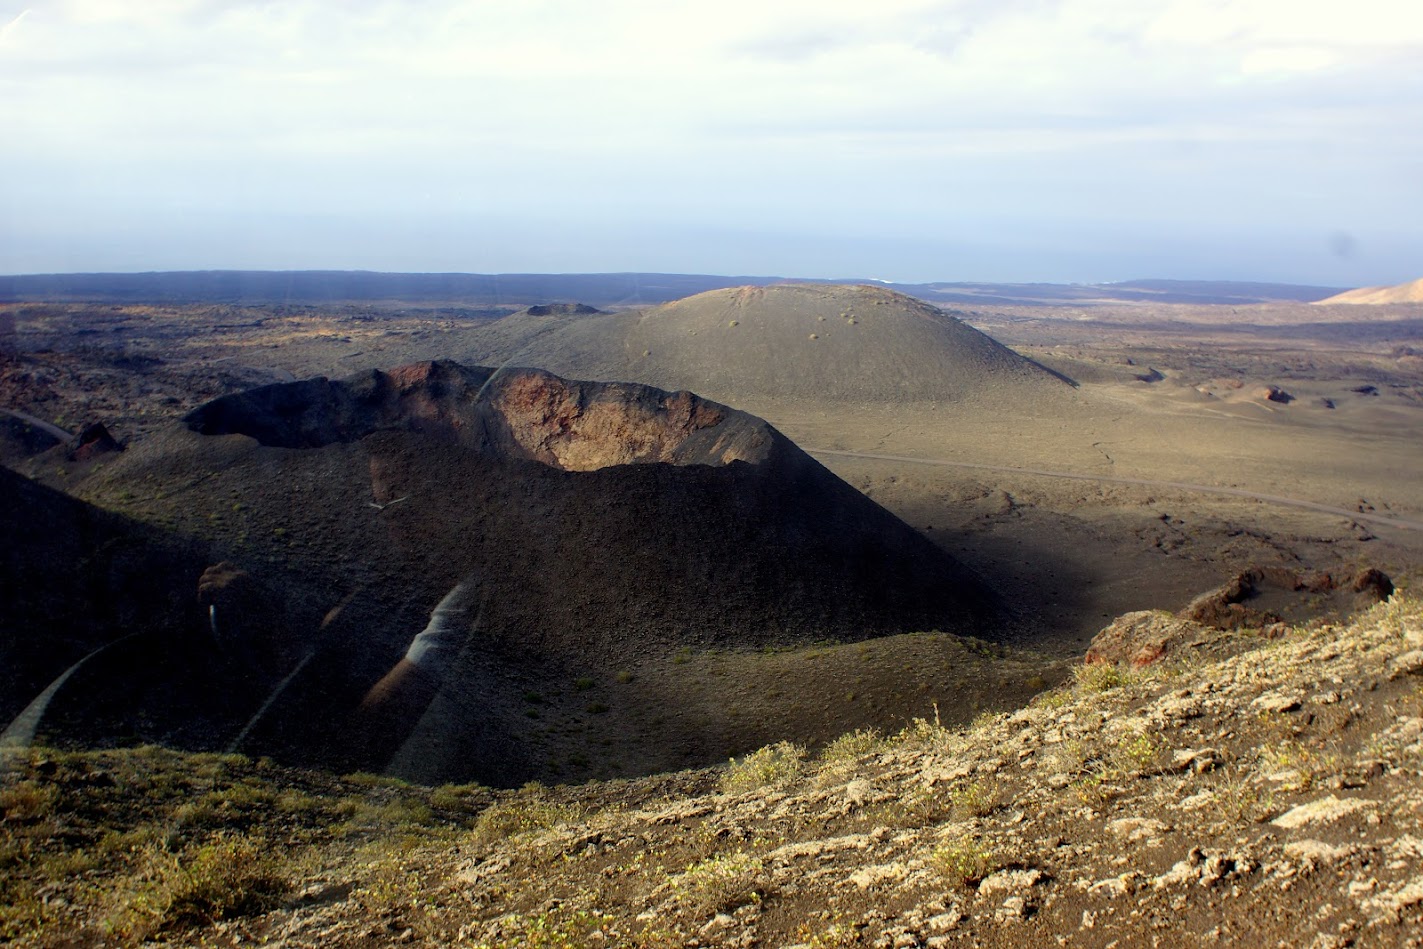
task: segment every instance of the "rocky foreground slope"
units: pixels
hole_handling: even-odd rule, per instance
[[[1390,946],[1423,944],[1423,604],[1400,593],[1345,626],[1220,633],[1140,671],[1105,663],[1081,667],[1073,685],[1044,695],[1029,707],[953,731],[924,721],[894,737],[850,734],[810,759],[792,745],[774,746],[718,769],[570,788],[531,787],[498,795],[479,788],[390,786],[359,777],[327,779],[234,758],[28,753],[3,784],[4,935],[34,946],[157,938],[186,944],[375,945],[391,942],[493,946],[711,946],[1186,945]],[[107,813],[106,833],[90,825]]]

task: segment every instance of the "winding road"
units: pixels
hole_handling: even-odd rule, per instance
[[[1174,489],[1191,492],[1252,499],[1267,503],[1307,510],[1404,530],[1423,531],[1423,522],[1402,518],[1351,510],[1302,499],[1259,493],[1244,489],[1171,481],[1084,474],[1032,468],[1024,468],[856,451],[805,448],[812,455],[878,460],[1046,477],[1090,482],[1123,484]]]

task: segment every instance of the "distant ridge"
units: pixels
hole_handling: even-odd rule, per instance
[[[0,276],[0,301],[91,302],[193,304],[201,303],[250,304],[374,302],[451,303],[519,307],[534,303],[586,303],[596,307],[653,304],[727,286],[776,283],[783,278],[773,277],[635,273],[563,274],[390,273],[363,271],[238,271],[218,270],[135,273],[88,273]]]
[[[1366,287],[1347,291],[1316,302],[1323,304],[1341,304],[1374,305],[1405,303],[1423,303],[1423,278],[1394,286]]]
[[[636,273],[560,274],[389,273],[365,271],[261,271],[211,270],[135,273],[85,273],[0,276],[0,303],[17,302],[242,305],[368,303],[452,304],[514,309],[532,304],[579,302],[600,308],[656,305],[711,290],[792,282],[809,284],[871,283],[934,303],[1020,305],[1073,305],[1159,303],[1246,305],[1279,301],[1304,302],[1323,300],[1344,288],[1219,281],[1140,280],[1102,284],[946,282],[904,283],[858,279],[794,279],[772,276]]]

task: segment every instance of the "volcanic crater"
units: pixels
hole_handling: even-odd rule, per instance
[[[591,743],[612,747],[628,773],[709,761],[740,751],[735,735],[709,740],[703,719],[726,714],[714,693],[705,708],[672,701],[661,671],[704,652],[799,649],[923,630],[998,636],[1005,614],[992,592],[949,555],[822,467],[766,422],[684,391],[671,393],[636,384],[568,381],[543,370],[479,368],[438,361],[353,376],[271,385],[217,399],[111,460],[85,482],[90,497],[207,541],[209,629],[218,653],[245,659],[186,674],[209,677],[231,721],[232,747],[306,763],[398,773],[423,780],[509,782],[579,773]],[[102,732],[102,694],[123,686],[95,674],[70,719]],[[620,691],[617,706],[590,700],[568,682],[646,682]],[[165,707],[141,737],[168,739],[176,713]],[[797,724],[804,737],[826,726],[809,720]]]

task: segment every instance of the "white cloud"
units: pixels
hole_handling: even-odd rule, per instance
[[[1340,63],[1340,56],[1334,51],[1317,47],[1274,47],[1250,51],[1242,58],[1240,68],[1244,76],[1269,76],[1282,77],[1297,73],[1307,73],[1329,68]]]
[[[902,225],[951,217],[969,188],[984,196],[982,214],[1030,201],[1068,213],[1117,204],[1112,195],[1191,191],[1178,180],[1233,175],[1269,195],[1333,188],[1313,203],[1345,202],[1367,151],[1372,182],[1413,180],[1390,170],[1415,165],[1423,140],[1416,118],[1423,95],[1423,15],[1394,0],[1175,0],[876,0],[600,0],[351,0],[338,4],[316,0],[38,0],[0,33],[0,124],[8,133],[0,174],[35,182],[35,207],[47,200],[118,206],[175,194],[194,208],[236,194],[258,215],[268,199],[329,214],[364,204],[423,209],[427,192],[451,215],[539,205],[618,214],[637,203],[706,215],[811,215],[824,195],[897,195],[884,214]],[[1393,184],[1397,214],[1421,211],[1418,188]],[[1234,212],[1202,184],[1204,199],[1179,212]]]

